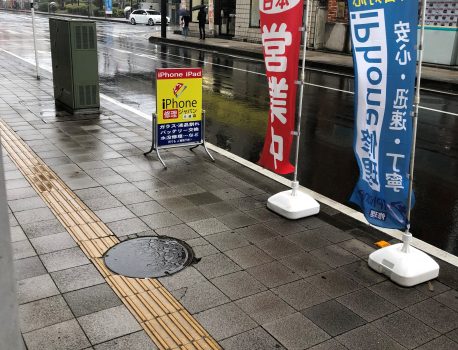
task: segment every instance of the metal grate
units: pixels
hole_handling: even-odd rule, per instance
[[[92,106],[96,104],[97,98],[97,89],[96,85],[81,85],[77,88],[79,88],[79,105],[82,106]]]
[[[76,49],[80,50],[95,49],[95,36],[94,29],[92,26],[82,25],[77,25],[79,26],[75,26],[76,38]]]

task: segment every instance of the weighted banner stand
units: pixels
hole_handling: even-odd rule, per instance
[[[210,158],[214,163],[215,160],[207,148],[205,141],[205,121],[206,117],[204,109],[202,112],[201,135],[200,141],[183,144],[170,145],[164,146],[159,146],[158,144],[157,125],[157,117],[155,113],[153,114],[152,137],[152,145],[149,151],[144,153],[145,157],[153,151],[156,151],[157,156],[160,161],[165,169],[167,167],[160,154],[159,149],[173,148],[191,146],[190,150],[194,150],[197,147],[202,145]]]
[[[411,204],[412,198],[414,171],[414,159],[415,155],[418,117],[418,112],[420,100],[420,84],[422,69],[425,16],[426,12],[426,0],[422,0],[422,8],[420,40],[420,44],[418,48],[419,56],[417,71],[417,77],[412,126],[413,130],[412,135],[412,145],[410,163],[409,186],[408,195],[406,228],[402,238],[403,243],[400,243],[382,248],[369,255],[368,263],[371,268],[386,275],[392,280],[402,286],[410,287],[433,279],[439,276],[439,265],[429,256],[425,253],[411,246],[412,236],[410,232]]]
[[[320,209],[319,203],[306,193],[299,191],[299,183],[297,180],[297,173],[300,142],[300,134],[302,111],[303,92],[305,81],[305,63],[307,39],[307,29],[309,13],[309,0],[306,1],[306,11],[304,23],[304,27],[299,29],[300,30],[304,31],[304,39],[302,61],[302,65],[300,81],[295,82],[300,85],[299,98],[299,108],[296,120],[296,129],[293,133],[296,139],[295,159],[294,168],[294,178],[291,185],[292,189],[278,193],[268,198],[267,207],[280,215],[289,219],[298,219],[309,216],[318,214]]]

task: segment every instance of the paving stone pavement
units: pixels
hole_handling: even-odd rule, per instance
[[[147,235],[166,235],[185,240],[194,250],[201,261],[173,276],[161,278],[161,282],[223,347],[230,350],[307,349],[458,349],[458,268],[440,261],[443,272],[436,281],[409,289],[400,287],[368,268],[366,258],[375,249],[374,240],[391,238],[324,205],[318,216],[290,222],[265,209],[265,197],[284,189],[281,185],[218,155],[216,163],[210,162],[202,150],[173,149],[164,152],[169,168],[165,171],[156,158],[142,156],[151,143],[151,131],[147,122],[118,107],[103,104],[100,116],[75,117],[55,112],[51,81],[47,75],[37,82],[28,67],[0,52],[0,116],[75,192],[110,228],[121,239]],[[15,261],[21,330],[28,349],[111,349],[147,350],[157,348],[92,264],[4,152],[10,222]]]

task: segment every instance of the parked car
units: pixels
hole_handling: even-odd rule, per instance
[[[159,11],[151,10],[145,10],[139,9],[141,10],[136,10],[131,13],[129,17],[130,23],[134,25],[138,23],[139,24],[145,24],[153,26],[153,25],[160,24],[161,22],[161,15]],[[168,25],[170,22],[170,18],[166,16],[167,22]]]

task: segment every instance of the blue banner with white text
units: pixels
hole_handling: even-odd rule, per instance
[[[418,0],[348,0],[355,76],[355,120],[354,151],[360,171],[360,175],[350,200],[361,207],[366,218],[371,224],[387,228],[406,229],[410,155],[412,144],[412,123],[411,116],[413,104],[416,69],[416,49],[418,18]]]
[[[112,14],[112,0],[105,0],[105,13],[108,14]]]

